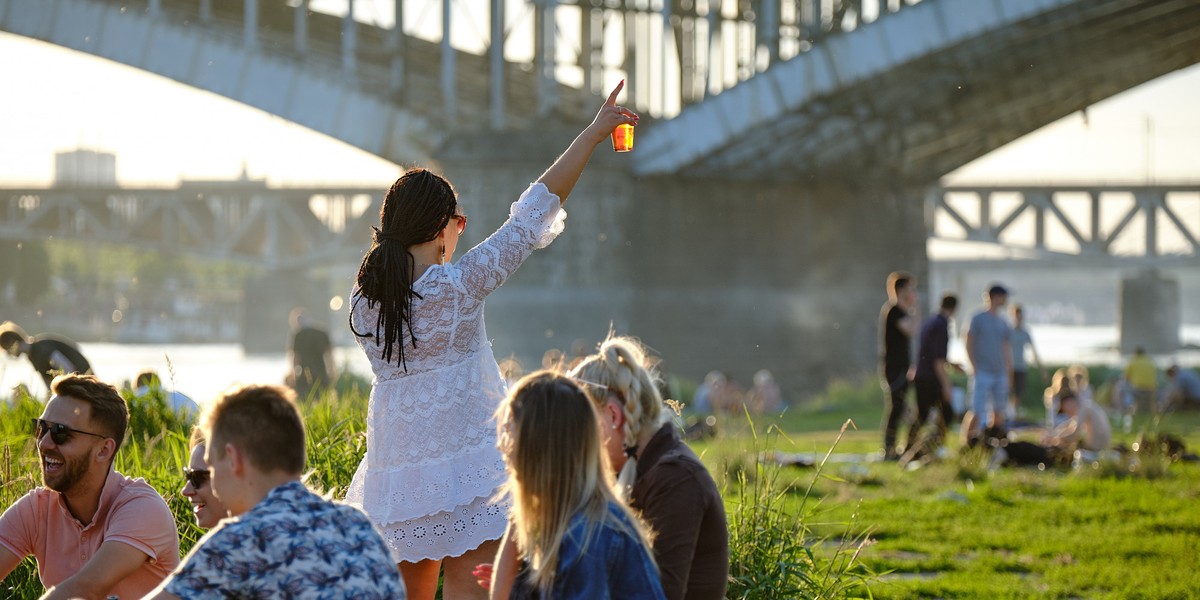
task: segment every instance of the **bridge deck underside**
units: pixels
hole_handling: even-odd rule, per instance
[[[976,38],[813,101],[780,120],[741,133],[735,142],[681,169],[686,174],[764,180],[801,180],[817,176],[853,179],[867,177],[915,182],[930,182],[1034,130],[1106,98],[1200,61],[1200,3],[1193,0],[1111,0],[1070,6]]]

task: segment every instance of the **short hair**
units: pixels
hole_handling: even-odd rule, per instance
[[[915,277],[910,273],[903,271],[896,271],[889,274],[887,282],[887,288],[889,293],[898,295],[900,291],[904,289],[915,281]]]
[[[942,296],[941,305],[941,310],[949,310],[951,311],[956,309],[958,303],[958,299],[956,295],[951,293],[947,293]]]
[[[0,325],[0,348],[11,353],[16,354],[10,349],[28,341],[28,335],[21,328],[11,321],[6,321]]]
[[[156,371],[152,370],[144,370],[137,375],[135,381],[135,387],[161,387],[161,380]]]
[[[1015,303],[1011,306],[1011,310],[1013,314],[1023,314],[1024,310],[1023,305],[1019,303]]]
[[[97,425],[115,441],[117,449],[122,444],[128,424],[128,407],[115,387],[100,380],[93,375],[63,374],[53,379],[49,388],[52,394],[77,400],[87,403],[91,406],[90,420],[93,425]]]
[[[263,472],[280,471],[298,475],[304,471],[306,455],[304,424],[295,403],[294,394],[290,389],[274,385],[247,385],[229,389],[208,407],[201,419],[203,434],[209,441],[209,452],[215,452],[218,459],[224,456],[226,443],[234,445],[245,455],[248,462]]]

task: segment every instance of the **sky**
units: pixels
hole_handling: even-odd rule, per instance
[[[123,185],[173,185],[181,179],[233,179],[245,171],[251,178],[265,178],[273,185],[331,184],[389,184],[400,171],[396,165],[253,108],[137,70],[52,45],[6,34],[0,34],[0,135],[0,186],[45,186],[52,180],[54,152],[79,148],[116,152],[118,179]],[[943,180],[947,183],[998,182],[1046,183],[1063,182],[1200,182],[1200,112],[1194,109],[1200,97],[1200,66],[1194,66],[1128,91],[1050,125],[953,172]]]

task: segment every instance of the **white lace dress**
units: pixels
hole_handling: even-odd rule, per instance
[[[412,285],[421,298],[412,300],[412,328],[418,345],[405,347],[406,370],[395,363],[400,353],[393,351],[392,364],[382,360],[382,347],[372,338],[357,338],[372,365],[374,377],[367,418],[367,452],[355,474],[345,500],[362,508],[382,533],[397,561],[414,561],[460,555],[502,535],[507,523],[507,508],[491,501],[506,475],[502,458],[496,447],[494,413],[506,390],[484,326],[484,300],[537,248],[546,247],[564,228],[565,215],[558,198],[540,183],[531,185],[511,207],[509,219],[491,236],[463,255],[457,263],[431,266]],[[354,290],[351,295],[353,323],[358,332],[373,333],[378,313]]]

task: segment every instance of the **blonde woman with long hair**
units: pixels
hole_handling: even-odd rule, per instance
[[[614,473],[618,473],[618,490],[655,533],[653,548],[664,591],[668,599],[713,600],[725,597],[729,558],[727,525],[723,502],[713,479],[693,451],[682,441],[659,391],[659,378],[640,343],[635,338],[611,336],[599,345],[597,353],[584,359],[569,373],[587,392],[600,416],[601,433],[608,460]]]
[[[664,598],[646,534],[640,522],[616,496],[600,438],[596,411],[587,395],[569,378],[544,370],[521,379],[497,411],[498,446],[505,459],[509,476],[503,490],[513,502],[508,537],[514,543],[503,548],[514,548],[524,564],[509,593],[492,591],[511,598],[618,598],[635,600]]]

